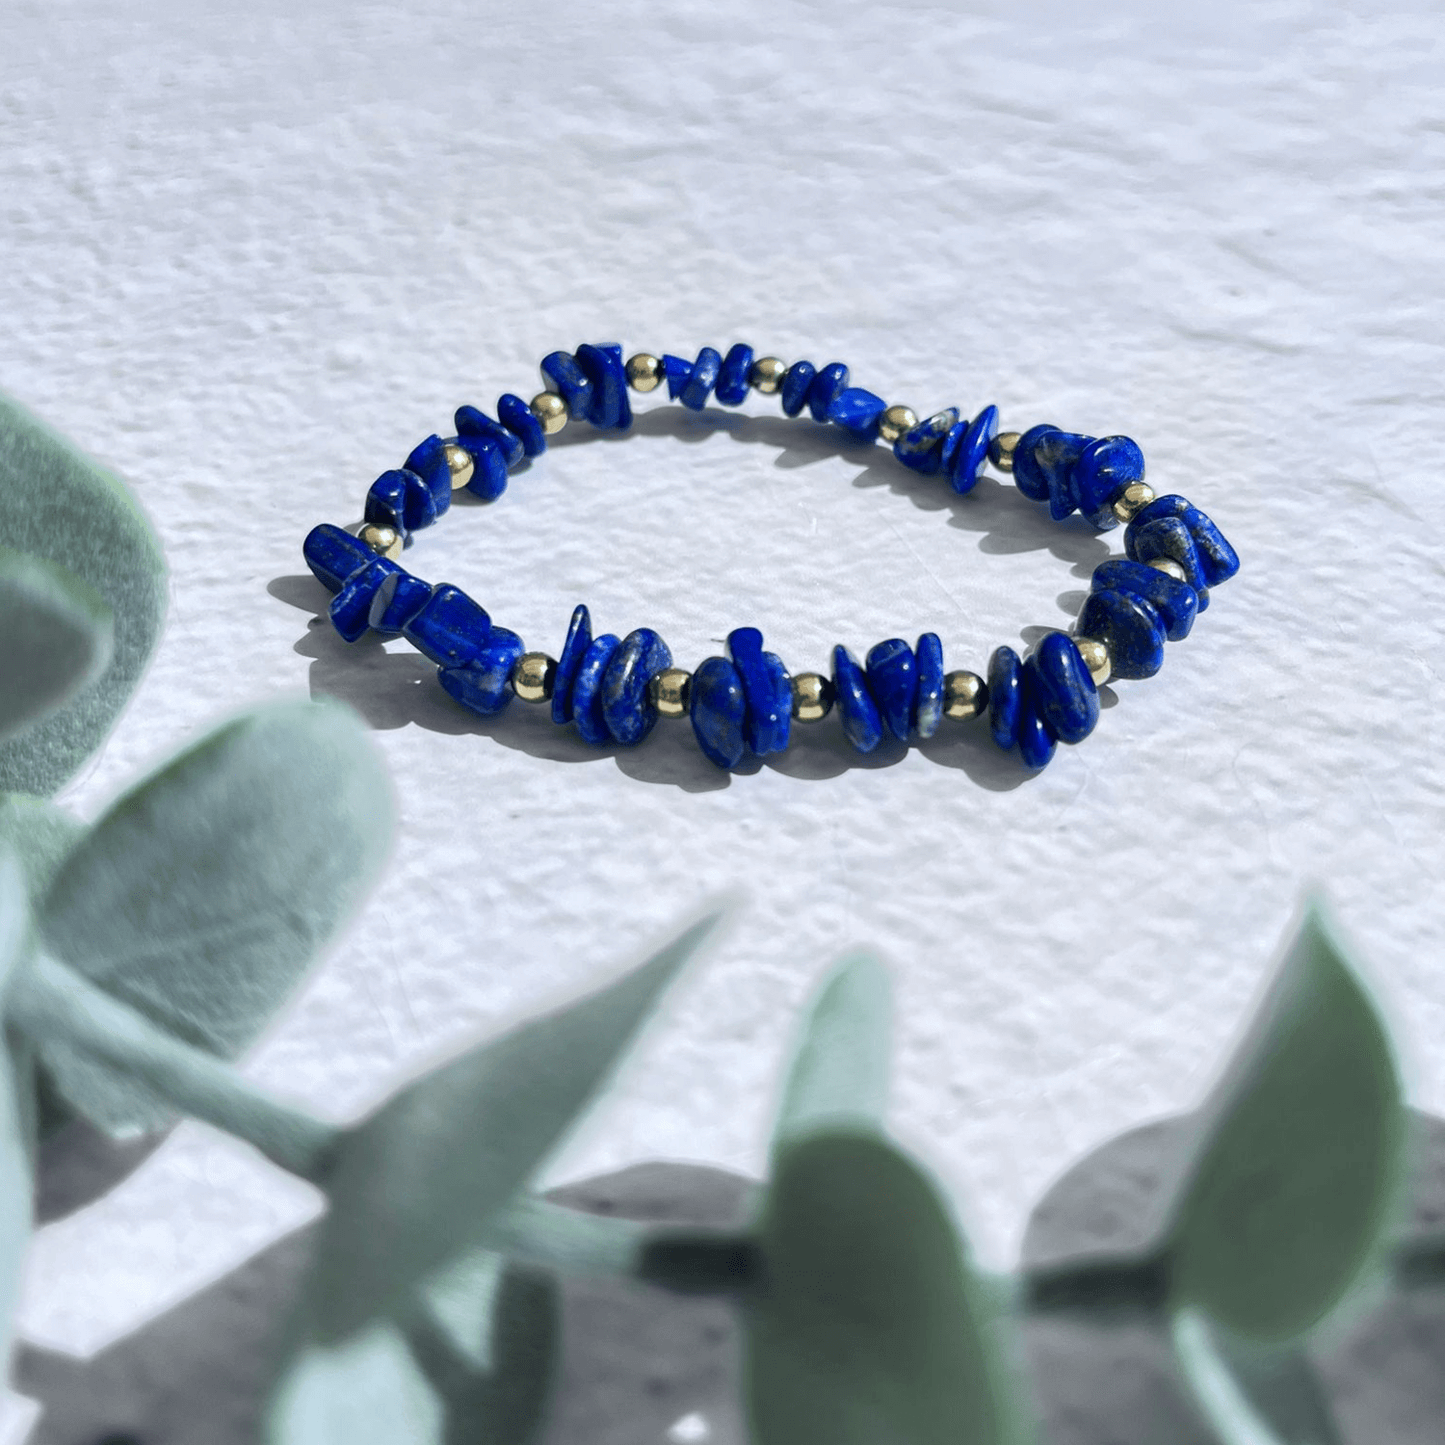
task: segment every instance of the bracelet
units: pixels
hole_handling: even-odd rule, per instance
[[[1044,423],[1019,433],[999,433],[997,408],[990,405],[970,420],[951,407],[925,419],[850,383],[846,365],[757,359],[746,345],[702,349],[695,361],[640,353],[624,362],[620,344],[553,352],[540,365],[547,389],[529,402],[509,393],[498,399],[496,419],[468,405],[455,412],[455,437],[430,436],[371,485],[359,527],[317,526],[304,539],[304,560],[333,595],[329,620],[348,643],[370,632],[406,638],[437,666],[440,684],[458,703],[483,715],[496,714],[513,697],[550,705],[554,723],[572,723],[587,743],[636,745],[661,717],[690,717],[702,753],[723,769],[788,747],[793,722],[816,723],[836,707],[846,738],[861,753],[871,752],[885,736],[931,738],[945,718],[964,720],[986,713],[994,741],[1036,771],[1050,762],[1058,742],[1078,743],[1093,730],[1099,715],[1098,687],[1111,678],[1142,679],[1160,670],[1165,641],[1185,638],[1214,587],[1236,573],[1239,558],[1212,521],[1180,495],[1157,496],[1144,482],[1143,453],[1127,436],[1091,438]],[[649,393],[665,382],[671,399],[698,411],[710,400],[737,407],[751,390],[780,396],[784,413],[838,425],[859,443],[888,442],[899,462],[921,473],[941,475],[958,494],[973,490],[986,459],[1058,521],[1078,510],[1101,532],[1123,524],[1125,556],[1098,565],[1073,635],[1050,631],[1026,659],[1006,645],[993,651],[984,677],[967,669],[945,672],[939,635],[881,641],[859,663],[844,645],[834,648],[831,674],[790,674],[753,626],[734,629],[727,638],[728,656],[708,657],[689,675],[653,628],[593,636],[587,606],[576,607],[558,658],[529,650],[454,584],[428,585],[396,562],[414,535],[445,513],[457,488],[493,502],[504,492],[510,471],[546,449],[547,437],[582,419],[598,429],[627,430],[633,419],[627,390]]]

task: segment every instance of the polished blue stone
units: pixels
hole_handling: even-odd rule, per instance
[[[1126,552],[1132,557],[1131,532],[1135,537],[1143,527],[1161,518],[1176,517],[1187,527],[1196,546],[1205,587],[1212,587],[1230,579],[1238,572],[1240,565],[1238,555],[1209,516],[1179,495],[1166,495],[1151,502],[1136,515],[1125,535]]]
[[[576,677],[586,651],[592,639],[589,611],[585,605],[578,605],[574,610],[556,668],[551,706],[552,721],[560,725],[572,720],[573,713],[573,693]]]
[[[405,460],[404,469],[419,475],[431,490],[436,518],[441,516],[450,508],[452,497],[451,470],[446,458],[445,443],[439,435],[432,435],[415,447]]]
[[[939,453],[939,469],[944,476],[951,479],[960,450],[966,437],[970,423],[967,418],[962,418],[951,427],[945,437]]]
[[[1006,750],[1017,743],[1023,695],[1021,661],[1015,650],[1002,644],[991,655],[987,676],[989,726],[994,740],[999,747]]]
[[[541,362],[540,369],[544,379],[566,402],[570,416],[575,419],[585,419],[590,411],[592,400],[592,383],[573,355],[559,350],[549,354]]]
[[[1133,533],[1131,549],[1132,559],[1144,564],[1160,558],[1176,561],[1184,572],[1186,582],[1198,593],[1207,587],[1203,563],[1189,528],[1180,516],[1157,517]]]
[[[684,407],[699,411],[703,409],[717,382],[722,360],[721,354],[713,348],[704,346],[693,364],[689,378],[678,399]]]
[[[399,635],[429,599],[432,591],[431,585],[398,567],[395,572],[382,580],[372,599],[368,619],[371,629],[385,635]]]
[[[862,388],[848,387],[839,392],[829,412],[828,420],[845,429],[855,441],[872,442],[878,438],[880,417],[887,405],[883,399]]]
[[[581,737],[592,746],[601,746],[614,741],[602,714],[602,683],[608,664],[620,645],[619,639],[613,634],[603,634],[593,639],[585,651],[575,679],[572,696],[572,719]]]
[[[851,745],[861,753],[871,752],[877,747],[883,735],[883,725],[878,707],[869,689],[864,671],[844,646],[837,645],[833,654],[833,678],[836,706],[845,736]]]
[[[918,671],[913,649],[902,639],[890,639],[875,645],[865,656],[865,670],[868,687],[883,721],[894,737],[906,741],[911,729],[917,697]]]
[[[507,489],[508,470],[503,448],[491,437],[479,435],[459,435],[456,442],[471,455],[474,464],[472,476],[466,484],[466,490],[487,501],[493,501]]]
[[[458,588],[450,584],[438,584],[423,607],[402,629],[404,636],[433,662],[441,666],[456,666],[473,659],[485,643],[491,630],[490,618],[485,610]]]
[[[672,653],[661,636],[650,628],[639,628],[628,634],[613,654],[603,675],[600,695],[603,720],[612,737],[624,745],[634,745],[642,740],[656,723],[658,714],[649,696],[649,683],[656,674],[672,665]]]
[[[824,422],[828,420],[830,411],[837,398],[848,386],[849,370],[846,365],[835,361],[821,368],[812,379],[807,392],[807,404],[814,420]]]
[[[664,376],[667,383],[670,400],[678,401],[692,376],[692,363],[686,359],[665,353],[661,359]]]
[[[1013,456],[1013,479],[1019,490],[1032,501],[1045,501],[1049,500],[1049,482],[1035,458],[1035,446],[1048,434],[1060,431],[1053,423],[1044,423],[1026,430],[1016,444]]]
[[[628,430],[633,421],[621,344],[608,343],[597,345],[585,344],[577,348],[576,360],[592,384],[592,398],[587,420],[595,427],[606,430]]]
[[[499,420],[520,439],[526,456],[531,458],[546,451],[546,434],[527,401],[518,395],[507,393],[498,398],[497,408]]]
[[[438,514],[430,487],[416,473],[403,469],[395,469],[383,473],[368,490],[364,510],[364,520],[369,523],[391,527],[403,538],[434,523]]]
[[[333,598],[329,607],[329,617],[337,633],[347,642],[356,642],[369,630],[371,610],[374,598],[386,579],[402,571],[396,563],[382,557],[374,557],[369,564],[351,574]]]
[[[1113,511],[1112,503],[1126,487],[1144,480],[1145,466],[1142,451],[1132,439],[1124,436],[1109,436],[1090,441],[1081,451],[1073,470],[1073,486],[1078,508],[1097,529],[1110,530],[1119,524]]]
[[[1090,593],[1080,613],[1077,625],[1078,635],[1097,639],[1105,643],[1110,656],[1111,677],[1129,680],[1151,677],[1162,667],[1166,632],[1163,621],[1155,608],[1148,602],[1119,591],[1106,590]]]
[[[303,544],[303,557],[310,569],[320,582],[332,592],[338,591],[349,576],[358,569],[367,565],[377,554],[352,534],[333,524],[319,524],[308,533]]]
[[[715,393],[717,401],[721,404],[731,406],[739,405],[746,399],[749,389],[749,380],[754,354],[753,348],[740,343],[732,346],[724,358],[719,371]]]
[[[919,636],[915,650],[917,684],[913,720],[913,726],[920,738],[931,738],[940,726],[943,714],[944,686],[944,661],[941,641],[937,634],[929,632]]]
[[[513,695],[509,683],[512,668],[525,649],[522,639],[514,632],[500,626],[492,628],[486,642],[473,659],[461,665],[439,668],[438,677],[443,688],[460,704],[482,715],[495,715],[505,707]]]
[[[730,631],[727,640],[728,651],[743,685],[746,708],[743,725],[744,742],[753,753],[761,756],[785,750],[790,741],[792,695],[790,679],[779,658],[763,650],[761,633],[757,628],[745,627]]]
[[[1056,750],[1056,740],[1033,698],[1026,695],[1021,708],[1017,732],[1020,755],[1025,766],[1034,771],[1042,770],[1052,758]]]
[[[801,413],[807,401],[810,388],[818,370],[811,362],[805,360],[793,363],[786,372],[780,390],[781,407],[786,416],[795,417]]]
[[[1081,435],[1058,430],[1047,433],[1036,441],[1033,448],[1033,461],[1046,480],[1051,516],[1054,520],[1062,520],[1078,507],[1078,498],[1074,488],[1073,473],[1075,465],[1084,448],[1091,439]]]
[[[735,665],[726,658],[714,656],[704,660],[694,671],[690,685],[690,713],[692,725],[701,751],[718,767],[728,769],[736,766],[744,756],[745,746],[743,727],[746,711],[746,702],[741,678]]]
[[[464,405],[455,410],[454,419],[456,433],[464,440],[476,437],[487,437],[498,445],[508,470],[520,463],[526,453],[521,437],[499,421],[491,418],[474,406]]]
[[[1150,603],[1160,615],[1168,641],[1178,641],[1188,636],[1197,614],[1199,594],[1187,584],[1143,563],[1123,558],[1115,558],[1101,564],[1092,572],[1091,591],[1114,590]]]
[[[926,474],[935,474],[941,469],[943,447],[949,432],[960,420],[958,408],[954,407],[936,413],[901,435],[894,443],[893,450],[898,460],[915,471]]]
[[[1074,641],[1061,631],[1046,635],[1024,663],[1024,691],[1056,740],[1071,744],[1081,742],[1094,728],[1099,718],[1100,706],[1096,685]]]
[[[990,444],[998,432],[999,422],[997,406],[990,404],[969,423],[961,443],[951,459],[945,458],[943,469],[954,491],[965,495],[976,486],[982,466],[988,455]]]

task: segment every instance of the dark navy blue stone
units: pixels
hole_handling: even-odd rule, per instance
[[[1048,479],[1035,459],[1034,450],[1038,442],[1046,435],[1060,430],[1053,423],[1044,423],[1031,428],[1023,433],[1016,444],[1013,456],[1013,478],[1018,489],[1031,500],[1043,502],[1049,500],[1049,486]]]
[[[332,592],[337,592],[350,575],[373,560],[376,554],[355,536],[334,524],[319,524],[308,533],[303,544],[303,557],[310,569],[320,582]]]
[[[1119,524],[1113,511],[1112,503],[1127,486],[1144,481],[1145,465],[1142,451],[1132,439],[1124,436],[1110,436],[1091,441],[1081,451],[1073,470],[1073,486],[1078,508],[1097,529],[1110,530]]]
[[[474,464],[473,473],[466,485],[466,490],[487,501],[493,501],[507,489],[508,469],[502,446],[489,436],[474,435],[458,435],[457,443],[471,455]]]
[[[364,510],[364,520],[369,523],[391,527],[403,538],[434,523],[437,515],[436,506],[430,487],[416,473],[403,469],[395,469],[383,473],[368,490]]]
[[[948,408],[922,421],[897,439],[893,447],[894,454],[901,463],[923,474],[936,474],[942,467],[942,451],[948,433],[960,421],[958,408]]]
[[[600,692],[602,717],[609,732],[618,742],[629,746],[638,744],[657,722],[657,712],[649,697],[649,683],[656,674],[671,666],[672,654],[661,636],[651,628],[639,628],[628,634],[613,654],[603,675]]]
[[[799,361],[789,366],[780,389],[781,406],[785,416],[794,417],[799,415],[807,401],[810,388],[817,373],[816,367],[809,361]]]
[[[592,383],[573,355],[559,350],[549,354],[541,362],[540,369],[545,381],[561,396],[567,405],[570,417],[584,420],[590,412],[592,401]]]
[[[509,683],[512,668],[525,649],[522,640],[516,633],[502,627],[494,627],[484,645],[472,660],[459,666],[439,668],[438,677],[443,688],[459,703],[477,713],[488,716],[498,714],[513,696]]]
[[[722,361],[716,385],[715,396],[720,404],[731,406],[739,405],[746,399],[749,389],[749,380],[754,354],[753,348],[740,343],[732,346]]]
[[[849,387],[842,390],[835,399],[827,418],[848,432],[853,439],[860,442],[874,442],[878,437],[880,417],[887,405],[883,399],[862,388]]]
[[[1046,480],[1051,515],[1054,520],[1061,520],[1078,508],[1078,498],[1074,486],[1073,474],[1075,465],[1084,448],[1091,439],[1082,435],[1056,430],[1047,433],[1036,441],[1033,448],[1033,461]]]
[[[1191,586],[1143,563],[1122,558],[1108,560],[1095,568],[1091,581],[1091,591],[1114,590],[1147,602],[1159,613],[1168,641],[1180,641],[1188,636],[1198,611],[1198,594]]]
[[[573,712],[573,691],[577,674],[592,637],[589,611],[585,605],[578,605],[574,610],[559,658],[555,675],[551,707],[552,721],[560,725],[572,720]]]
[[[465,405],[458,408],[454,415],[454,422],[457,434],[462,438],[485,437],[495,442],[501,450],[505,464],[509,469],[520,463],[526,452],[521,438],[512,430],[473,406]]]
[[[990,444],[998,432],[999,422],[997,407],[991,404],[969,423],[964,437],[950,463],[945,458],[944,470],[953,489],[960,494],[966,494],[976,486],[982,466],[988,455]]]
[[[875,701],[881,718],[894,737],[906,741],[910,734],[917,697],[918,673],[914,651],[903,639],[890,639],[875,645],[865,657],[865,671],[869,690]]]
[[[1074,641],[1064,633],[1054,632],[1047,635],[1025,662],[1024,692],[1054,737],[1067,744],[1077,744],[1092,732],[1098,721],[1100,706],[1097,689]]]
[[[838,397],[848,386],[849,370],[846,365],[836,362],[822,367],[812,379],[807,392],[807,404],[814,420],[824,422],[828,420],[831,409]]]
[[[511,393],[502,395],[498,400],[497,408],[500,421],[520,439],[527,458],[539,455],[546,451],[546,434],[527,401]]]
[[[841,644],[833,652],[833,678],[836,706],[845,736],[851,745],[861,753],[869,753],[877,747],[883,735],[883,725],[877,704],[870,692],[863,669]]]
[[[374,557],[368,565],[352,573],[330,602],[329,617],[337,633],[347,642],[357,642],[369,629],[372,604],[378,590],[387,578],[403,570],[395,563],[382,557]]]
[[[490,618],[484,609],[458,588],[450,584],[438,584],[423,607],[402,629],[403,635],[429,659],[440,666],[456,666],[472,660],[484,645],[491,630]]]
[[[969,419],[963,418],[952,426],[945,437],[939,454],[940,470],[951,481],[956,462],[970,425]]]
[[[588,645],[579,667],[572,692],[572,719],[584,741],[594,746],[601,746],[614,741],[602,714],[602,683],[607,667],[621,643],[614,634],[601,634]]]
[[[691,379],[692,371],[692,363],[683,358],[667,354],[661,358],[664,376],[667,383],[670,400],[678,400]]]
[[[401,633],[429,599],[432,591],[431,585],[398,567],[395,572],[383,578],[372,599],[368,619],[371,629],[385,635],[392,636]]]
[[[1136,536],[1142,528],[1159,519],[1177,517],[1188,529],[1196,547],[1205,586],[1212,587],[1230,579],[1238,572],[1240,564],[1238,555],[1209,516],[1180,496],[1168,495],[1155,499],[1137,514],[1125,536],[1126,552],[1133,557],[1130,532]]]
[[[941,641],[937,634],[929,632],[919,636],[915,650],[917,685],[913,721],[913,726],[920,738],[931,738],[940,726],[943,714],[944,684],[944,661]]]
[[[1202,560],[1188,526],[1182,518],[1165,516],[1151,521],[1134,533],[1132,550],[1133,559],[1145,564],[1157,559],[1169,559],[1178,563],[1185,573],[1185,580],[1198,593],[1207,587]]]
[[[450,507],[452,490],[451,471],[446,458],[445,443],[439,435],[431,435],[414,448],[405,461],[404,468],[420,476],[431,491],[436,517],[442,516]]]
[[[1026,695],[1020,714],[1018,728],[1018,743],[1021,757],[1025,766],[1034,771],[1042,770],[1051,760],[1056,750],[1056,741],[1033,699]]]
[[[995,649],[990,659],[987,676],[989,727],[995,742],[1001,749],[1009,749],[1018,742],[1019,726],[1023,696],[1022,678],[1023,674],[1022,664],[1017,652],[1004,644]]]
[[[695,669],[690,685],[690,714],[692,724],[701,752],[718,767],[728,769],[735,767],[743,758],[745,750],[743,727],[746,711],[746,702],[741,678],[736,667],[726,658],[714,656],[706,659]]]
[[[776,655],[763,651],[763,636],[757,628],[746,627],[733,630],[727,637],[728,650],[743,685],[746,708],[743,725],[743,741],[754,754],[761,756],[786,750],[790,740],[792,695],[789,675]]]
[[[633,424],[621,344],[616,343],[594,345],[586,344],[578,347],[576,360],[592,384],[592,402],[586,419],[595,427],[606,430],[627,430]]]
[[[681,404],[693,410],[702,410],[717,381],[722,361],[721,354],[711,347],[703,347],[692,366],[690,376],[679,397]]]
[[[1156,609],[1148,602],[1119,591],[1106,590],[1090,593],[1080,613],[1077,625],[1078,635],[1095,638],[1105,643],[1110,656],[1111,677],[1129,680],[1151,677],[1162,667],[1166,632],[1162,619]]]

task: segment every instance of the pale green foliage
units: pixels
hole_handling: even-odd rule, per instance
[[[17,1070],[15,1041],[0,1030],[0,1342],[8,1343],[8,1329],[31,1227],[32,1172],[31,1161],[33,1146],[22,1097],[27,1088]],[[13,977],[22,966],[29,944],[29,920],[22,871],[9,852],[0,846],[0,996],[12,986]]]

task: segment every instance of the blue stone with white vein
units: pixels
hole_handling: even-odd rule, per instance
[[[389,559],[374,556],[369,564],[353,572],[333,598],[329,607],[329,618],[336,632],[347,642],[356,642],[369,630],[372,603],[385,579],[403,572],[401,568]]]
[[[431,489],[421,477],[407,469],[394,469],[381,474],[368,490],[364,510],[364,520],[369,523],[390,527],[403,538],[434,523],[438,514]]]
[[[661,636],[652,629],[643,627],[629,633],[610,658],[602,678],[600,692],[602,717],[611,736],[620,743],[630,746],[640,742],[655,725],[658,714],[649,696],[649,683],[656,674],[671,666],[672,654]]]
[[[790,742],[792,693],[790,678],[780,659],[763,649],[763,636],[757,628],[745,627],[730,631],[727,640],[728,652],[742,682],[746,707],[743,723],[743,738],[748,748],[758,756],[784,751]]]
[[[499,398],[497,406],[499,420],[521,440],[525,455],[530,458],[546,451],[546,434],[527,401],[514,394],[506,393]]]
[[[845,737],[856,750],[865,754],[875,750],[883,736],[883,724],[877,704],[868,687],[864,671],[843,645],[837,645],[833,654],[833,675],[835,702]]]
[[[785,416],[794,417],[800,415],[806,403],[812,383],[817,374],[817,369],[810,361],[802,360],[792,364],[785,374],[780,390],[780,403]]]
[[[828,419],[848,432],[853,439],[859,442],[873,442],[878,438],[880,418],[887,405],[883,399],[862,388],[848,387],[839,392],[830,409]]]
[[[919,636],[915,649],[917,680],[913,725],[919,737],[924,739],[932,737],[940,726],[943,715],[945,670],[942,643],[937,633],[928,632]]]
[[[735,767],[743,758],[745,751],[743,732],[746,706],[742,680],[735,665],[728,658],[714,656],[704,660],[694,671],[689,688],[691,723],[701,751],[718,767],[728,769]]]
[[[602,685],[606,670],[621,643],[615,635],[603,634],[593,639],[585,651],[575,679],[572,696],[572,719],[581,737],[592,746],[602,746],[613,741],[602,712]]]
[[[1096,685],[1074,641],[1061,631],[1045,636],[1024,664],[1024,691],[1052,735],[1060,741],[1076,745],[1092,732],[1099,718],[1100,706]]]
[[[953,407],[934,414],[898,437],[893,446],[894,454],[901,463],[922,474],[935,474],[941,470],[944,441],[960,420],[958,408]]]
[[[556,668],[551,706],[552,721],[560,726],[573,719],[573,689],[584,656],[592,640],[590,613],[585,605],[579,604],[574,610]]]
[[[990,444],[998,432],[999,420],[997,406],[990,404],[969,423],[961,443],[951,458],[945,457],[943,469],[953,490],[960,494],[967,494],[976,486],[982,466],[988,455]]]
[[[1012,748],[1018,740],[1023,697],[1023,676],[1022,663],[1016,651],[1006,645],[1001,645],[991,654],[986,681],[987,685],[989,727],[995,743],[1002,749]]]
[[[1166,633],[1164,624],[1157,610],[1148,602],[1120,591],[1104,590],[1089,594],[1076,624],[1078,635],[1103,641],[1109,651],[1111,678],[1133,680],[1153,676],[1162,666]]]
[[[1137,538],[1141,530],[1159,519],[1176,518],[1184,524],[1194,542],[1204,587],[1212,587],[1230,579],[1238,572],[1240,564],[1238,555],[1209,516],[1179,495],[1165,495],[1149,503],[1135,516],[1125,534],[1126,553],[1131,557],[1136,557]]]
[[[573,355],[559,350],[548,354],[541,363],[540,369],[545,380],[564,400],[573,419],[585,419],[590,411],[592,400],[592,383]]]
[[[721,354],[713,348],[704,346],[692,366],[689,377],[678,398],[683,406],[699,411],[703,409],[716,384],[720,372],[722,360]]]
[[[904,640],[895,638],[880,642],[870,649],[865,658],[865,672],[869,689],[884,723],[895,738],[906,741],[910,735],[917,696],[918,673],[914,651]]]
[[[1180,641],[1190,634],[1198,609],[1198,595],[1192,587],[1156,568],[1125,558],[1112,558],[1095,568],[1091,580],[1091,591],[1115,590],[1147,602],[1159,613],[1168,641]]]
[[[578,347],[575,359],[592,385],[591,400],[586,418],[594,427],[604,430],[626,430],[633,424],[622,347],[618,342],[597,345],[585,344]]]
[[[748,395],[750,374],[754,353],[752,347],[739,343],[730,348],[723,360],[719,372],[715,390],[716,399],[721,405],[736,406],[742,403]]]
[[[847,388],[849,379],[849,368],[844,364],[836,361],[821,368],[812,379],[807,392],[807,403],[813,419],[820,422],[827,422],[830,410],[840,394]]]
[[[436,517],[440,517],[450,508],[452,497],[452,474],[446,455],[446,444],[440,436],[433,434],[414,448],[405,461],[404,469],[416,473],[426,483],[432,494]]]
[[[490,618],[485,610],[460,589],[451,584],[437,584],[425,604],[402,629],[403,635],[429,659],[440,666],[456,666],[473,659],[484,645],[491,630]]]
[[[509,469],[520,463],[526,453],[522,439],[512,430],[473,406],[463,405],[457,409],[454,415],[454,423],[458,437],[464,439],[478,437],[486,437],[496,443],[501,451],[505,465]]]
[[[396,572],[383,578],[372,599],[368,620],[371,629],[385,636],[399,635],[430,598],[432,591],[430,584],[397,567]]]
[[[523,641],[515,632],[499,626],[493,628],[486,642],[473,659],[459,666],[439,668],[438,677],[442,686],[455,700],[478,714],[489,716],[500,712],[511,699],[510,675],[515,662],[525,651]]]
[[[333,593],[340,590],[347,577],[377,557],[373,550],[352,534],[333,524],[319,524],[308,533],[303,543],[303,558],[317,579]]]

